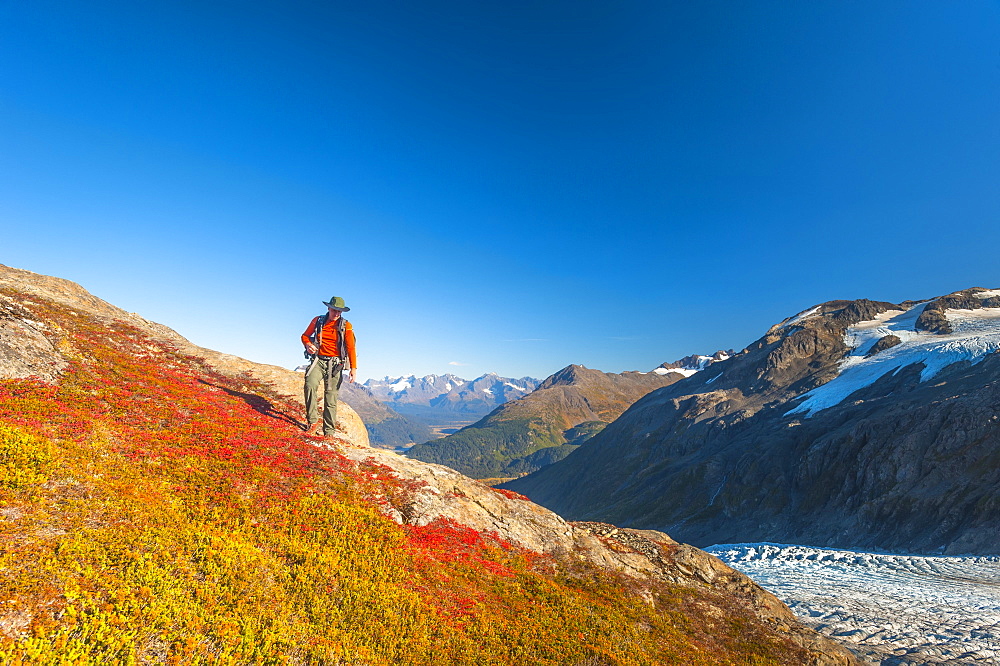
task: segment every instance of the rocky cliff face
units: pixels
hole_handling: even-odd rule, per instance
[[[924,302],[887,303],[864,300],[827,302],[780,323],[742,352],[696,375],[649,394],[578,451],[561,462],[505,485],[572,519],[599,520],[662,530],[695,544],[760,541],[942,553],[998,553],[1000,548],[1000,422],[1000,310],[996,291],[973,289]],[[927,321],[941,316],[947,325],[930,326]]]
[[[563,458],[620,414],[639,398],[653,390],[677,381],[684,376],[677,373],[664,374],[635,372],[607,373],[577,365],[571,365],[548,377],[529,396],[505,404],[480,421],[452,435],[411,448],[406,455],[422,460],[446,465],[477,478],[510,477],[533,471]]]
[[[236,377],[245,373],[269,384],[280,394],[302,403],[302,374],[272,365],[255,363],[235,356],[196,346],[168,327],[145,319],[138,314],[127,312],[94,296],[73,282],[0,265],[0,378],[37,376],[48,381],[54,381],[65,366],[65,349],[60,346],[61,332],[52,328],[49,323],[36,320],[19,303],[19,296],[23,294],[43,298],[74,309],[81,315],[105,322],[121,321],[135,327],[153,339],[168,343],[183,353],[204,358],[215,370],[227,376]],[[338,422],[356,446],[370,446],[367,430],[356,412],[348,406],[338,410]]]

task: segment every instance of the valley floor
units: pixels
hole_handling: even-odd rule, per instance
[[[880,666],[931,664],[1000,664],[1000,557],[925,557],[830,550],[801,546],[759,543],[718,545],[705,549],[734,568],[740,570],[784,601],[806,624],[852,648]]]

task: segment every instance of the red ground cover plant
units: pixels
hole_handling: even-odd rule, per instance
[[[104,323],[39,299],[9,292],[49,327],[50,340],[70,362],[58,384],[47,384],[36,379],[0,380],[0,662],[7,664],[165,663],[174,664],[747,664],[795,663],[785,645],[767,638],[749,644],[735,621],[712,620],[721,628],[710,633],[691,620],[693,593],[665,588],[644,599],[629,590],[629,581],[581,565],[567,566],[447,520],[420,527],[398,525],[385,517],[381,501],[401,505],[420,482],[400,479],[372,461],[358,465],[303,438],[296,425],[299,409],[250,377],[230,378],[121,322]]]

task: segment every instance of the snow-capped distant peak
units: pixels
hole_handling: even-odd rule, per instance
[[[403,377],[388,386],[389,390],[392,392],[400,392],[413,387],[413,381],[414,377],[412,375],[408,377]]]
[[[989,354],[1000,350],[1000,308],[985,308],[973,310],[946,310],[945,315],[952,328],[952,333],[935,333],[915,330],[916,321],[928,303],[915,304],[906,310],[891,310],[882,313],[875,319],[862,322],[848,328],[845,334],[845,342],[852,350],[840,363],[840,373],[831,381],[804,394],[805,400],[786,414],[803,414],[807,417],[821,410],[837,405],[854,392],[872,384],[888,373],[898,372],[903,367],[919,363],[924,365],[919,379],[926,382],[950,364],[964,360],[977,364]],[[867,355],[879,340],[890,335],[899,339],[899,343],[873,355]]]
[[[527,392],[528,390],[527,388],[518,386],[509,382],[507,382],[503,383],[507,386],[511,387],[513,389],[524,392]]]

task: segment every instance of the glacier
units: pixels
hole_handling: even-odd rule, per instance
[[[715,545],[705,549],[730,566],[742,572],[786,603],[805,624],[859,652],[879,666],[896,666],[926,664],[972,665],[1000,663],[1000,557],[932,557],[816,548],[805,546],[765,543]]]

